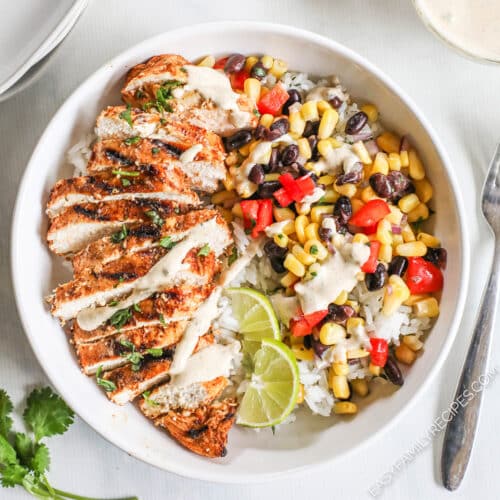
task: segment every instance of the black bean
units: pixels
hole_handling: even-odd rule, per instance
[[[289,113],[289,107],[294,104],[298,102],[302,102],[302,99],[300,94],[297,90],[293,89],[292,89],[288,91],[289,98],[288,99],[283,106],[282,111],[283,115],[288,115]]]
[[[362,178],[362,170],[360,169],[354,169],[349,172],[345,174],[339,176],[336,180],[336,184],[339,186],[346,184],[356,184],[360,182]]]
[[[324,227],[320,227],[318,231],[319,235],[321,240],[325,241],[329,241],[331,238],[333,234],[333,233],[332,229]]]
[[[349,135],[355,134],[359,132],[363,128],[367,122],[368,118],[364,112],[360,111],[349,118],[346,124],[345,129],[345,133]]]
[[[391,198],[392,201],[397,202],[401,198],[407,194],[409,194],[415,190],[414,186],[408,177],[399,171],[392,171],[388,174],[387,178],[392,187],[393,191]]]
[[[243,129],[239,131],[232,135],[223,139],[226,150],[228,152],[238,149],[252,141],[253,136],[251,131]]]
[[[312,338],[312,347],[315,353],[318,357],[321,357],[325,351],[329,349],[330,346],[326,345],[325,345],[318,340],[313,337]],[[305,343],[304,341],[304,345],[305,347]]]
[[[291,145],[286,146],[282,152],[281,153],[281,162],[285,165],[290,165],[296,161],[299,155],[299,151],[298,146],[294,144],[289,144]]]
[[[266,130],[264,139],[267,141],[273,141],[277,139],[283,135],[279,129],[271,130]]]
[[[318,142],[318,139],[316,135],[313,135],[308,137],[308,141],[310,146],[311,152],[311,161],[316,161],[318,160],[320,155],[319,154],[317,146]]]
[[[228,59],[224,67],[224,71],[227,73],[236,73],[242,70],[245,64],[246,58],[243,54],[232,54]]]
[[[267,130],[262,124],[260,124],[254,129],[253,133],[253,137],[257,140],[262,139],[265,137]]]
[[[249,180],[254,183],[258,185],[262,184],[264,182],[264,178],[265,176],[263,167],[259,164],[257,164],[252,167],[248,176]]]
[[[274,171],[278,165],[279,163],[279,152],[278,148],[272,148],[271,153],[270,159],[268,164],[270,168],[270,171]]]
[[[349,306],[345,305],[338,305],[331,303],[328,307],[328,313],[323,322],[333,322],[341,324],[346,322],[348,318],[354,316],[355,312],[353,308]]]
[[[284,258],[280,257],[270,257],[270,262],[271,266],[275,272],[279,274],[283,273],[287,270],[284,266]]]
[[[309,137],[313,135],[317,135],[319,128],[320,120],[312,122],[313,121],[307,121],[304,130],[303,135],[302,133],[303,137]]]
[[[338,200],[336,201],[333,214],[337,217],[339,221],[342,225],[348,222],[352,215],[352,205],[350,199],[346,196],[340,196]]]
[[[381,173],[376,173],[371,175],[369,179],[369,183],[370,185],[377,195],[383,198],[389,198],[393,193],[393,187],[387,176]]]
[[[280,130],[282,133],[282,135],[287,133],[289,130],[289,122],[287,118],[281,118],[277,120],[270,126],[270,130],[272,131],[276,129]]]
[[[268,240],[265,244],[264,247],[264,251],[269,258],[275,257],[284,258],[289,250],[287,248],[283,248],[279,246],[272,240]]]
[[[311,334],[309,335],[304,336],[303,340],[304,348],[307,349],[311,349],[313,344],[313,337]]]
[[[300,174],[300,167],[299,163],[295,162],[294,162],[289,165],[281,167],[280,172],[283,173],[290,173],[295,178],[299,176]]]
[[[333,98],[329,100],[329,103],[336,109],[340,108],[341,104],[342,106],[342,101],[338,96],[334,96]]]
[[[426,254],[423,258],[441,269],[445,269],[447,264],[447,251],[443,248],[433,248],[429,247]]]
[[[255,63],[250,72],[250,75],[254,78],[261,80],[267,75],[267,71],[264,67],[262,63],[263,62],[258,61],[260,62]]]
[[[380,263],[379,262],[374,273],[369,273],[365,274],[365,282],[366,286],[369,291],[373,291],[381,289],[385,284],[387,280],[387,272],[384,264]]]
[[[397,363],[392,356],[389,356],[385,365],[384,368],[385,373],[390,382],[401,387],[404,383],[404,379],[400,369]]]
[[[404,275],[408,267],[408,258],[401,256],[395,256],[390,263],[388,269],[388,275],[397,275],[401,277]]]
[[[281,183],[278,181],[266,181],[259,185],[258,192],[259,198],[272,198],[273,193],[278,190],[282,187]]]

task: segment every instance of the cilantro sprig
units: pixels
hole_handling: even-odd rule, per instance
[[[63,491],[51,486],[46,475],[50,466],[50,453],[46,444],[42,441],[46,438],[65,433],[74,420],[74,413],[63,400],[48,387],[33,390],[27,398],[23,419],[28,432],[24,433],[11,431],[13,422],[11,416],[13,408],[12,402],[6,392],[0,388],[0,483],[2,487],[9,488],[20,486],[33,496],[40,499],[53,500],[73,499],[78,500],[98,500]],[[122,500],[138,500],[137,497],[129,497]]]

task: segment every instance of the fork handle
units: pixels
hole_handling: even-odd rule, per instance
[[[466,470],[470,457],[477,427],[484,383],[483,376],[486,372],[487,364],[496,312],[496,306],[499,294],[499,274],[500,240],[496,240],[494,258],[488,283],[483,294],[473,335],[457,390],[452,408],[453,417],[447,426],[444,441],[441,464],[443,484],[448,490],[453,491],[460,485]]]

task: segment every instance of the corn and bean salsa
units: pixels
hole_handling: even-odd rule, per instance
[[[439,296],[443,286],[443,270],[446,265],[446,252],[438,238],[422,227],[432,215],[433,186],[426,176],[425,167],[414,144],[407,137],[381,128],[377,106],[372,103],[356,104],[334,76],[313,84],[300,74],[289,72],[286,62],[268,55],[233,55],[217,60],[209,55],[198,64],[224,70],[228,75],[234,90],[243,93],[256,103],[257,126],[225,138],[227,176],[223,182],[224,189],[214,194],[211,200],[227,221],[242,225],[249,238],[262,238],[263,251],[279,284],[276,291],[285,302],[303,292],[299,305],[307,302],[305,294],[314,293],[313,283],[327,270],[329,274],[323,283],[340,281],[333,296],[314,307],[298,308],[291,318],[282,319],[285,339],[299,362],[326,361],[328,387],[333,396],[333,413],[354,414],[359,410],[350,395],[367,396],[372,379],[382,376],[398,386],[404,384],[400,364],[412,365],[423,348],[423,329],[390,337],[373,327],[402,310],[413,323],[426,319],[426,329],[439,313]],[[368,319],[355,291],[361,287],[368,295],[378,293],[381,300],[378,323]],[[335,257],[355,273],[350,277],[333,271]],[[297,403],[303,403],[308,389],[301,386]],[[330,289],[319,291],[323,300]],[[349,377],[355,366],[357,375]]]

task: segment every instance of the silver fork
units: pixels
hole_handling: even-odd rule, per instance
[[[482,208],[483,214],[493,233],[495,239],[494,256],[489,280],[483,295],[472,339],[454,400],[458,402],[457,412],[452,420],[448,423],[444,439],[441,466],[444,486],[449,490],[455,490],[460,485],[466,470],[470,457],[477,427],[482,396],[482,377],[486,372],[487,364],[499,293],[500,243],[500,143],[492,160],[482,193]]]

